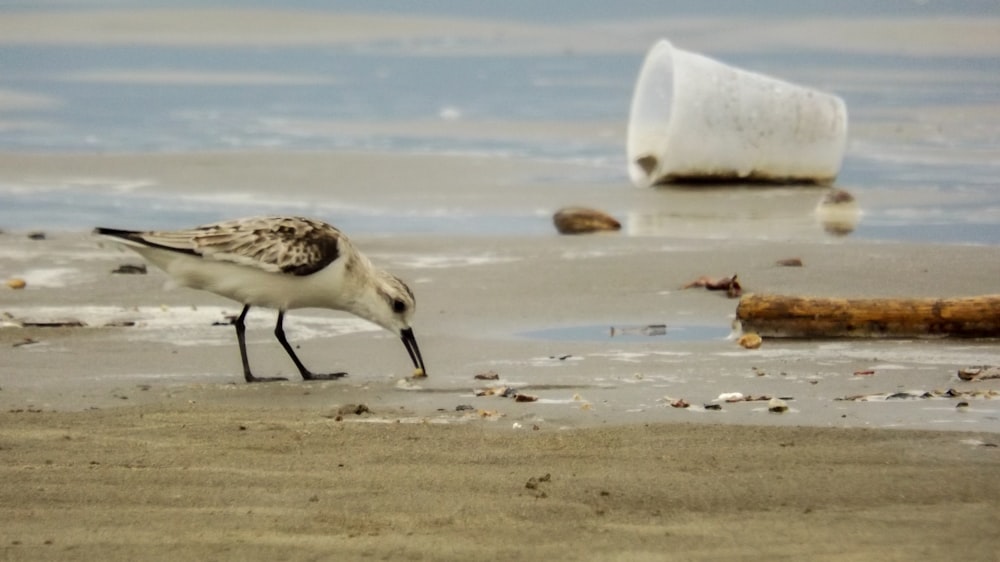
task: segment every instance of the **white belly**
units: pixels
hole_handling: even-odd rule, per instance
[[[195,256],[148,247],[132,247],[152,263],[166,272],[180,285],[211,292],[245,304],[285,310],[310,307],[345,309],[349,300],[348,296],[339,294],[344,287],[342,281],[342,266],[336,263],[317,273],[306,276],[267,272],[251,266],[244,266],[228,262],[208,260]]]

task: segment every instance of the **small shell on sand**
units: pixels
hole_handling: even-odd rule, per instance
[[[567,207],[557,211],[553,216],[553,222],[558,232],[562,234],[580,234],[621,230],[621,223],[603,211],[581,207]]]
[[[783,400],[779,398],[773,398],[769,401],[768,408],[769,411],[775,413],[783,413],[789,410],[787,403]]]
[[[26,287],[26,280],[19,278],[11,278],[6,281],[7,288],[16,289],[22,289]]]
[[[762,346],[762,337],[755,333],[747,333],[740,337],[738,341],[739,345],[747,349],[756,349]]]

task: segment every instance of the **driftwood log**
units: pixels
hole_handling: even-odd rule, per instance
[[[741,298],[736,314],[745,332],[755,332],[763,337],[780,338],[897,338],[939,336],[962,337],[1000,337],[1000,295],[940,299],[926,298],[849,299],[833,298],[817,298],[775,295],[747,294]]]

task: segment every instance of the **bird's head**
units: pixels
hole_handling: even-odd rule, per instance
[[[365,294],[360,305],[363,310],[361,315],[389,331],[398,335],[402,340],[415,367],[415,375],[422,376],[426,375],[422,357],[410,324],[416,306],[414,294],[402,280],[384,271],[376,271],[373,284]]]

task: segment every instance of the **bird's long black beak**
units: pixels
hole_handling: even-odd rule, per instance
[[[401,331],[401,338],[406,349],[415,367],[417,376],[426,376],[423,360],[416,340],[413,332],[411,328],[406,328]]]

